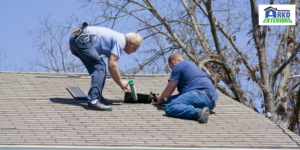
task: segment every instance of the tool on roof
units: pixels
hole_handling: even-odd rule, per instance
[[[151,102],[155,102],[157,101],[156,98],[155,94],[151,92],[150,91],[150,96],[149,94],[141,93],[136,93],[138,98],[138,101],[134,101],[131,93],[125,93],[124,98],[124,103],[139,103],[150,104]]]
[[[72,96],[74,99],[79,100],[87,100],[87,96],[85,94],[80,88],[81,87],[66,87],[66,88]]]
[[[128,73],[126,65],[125,64],[126,71],[128,75],[129,79],[128,83],[130,86],[133,99],[135,102],[138,100],[137,93],[136,92],[134,83],[132,79],[130,79],[130,77]]]

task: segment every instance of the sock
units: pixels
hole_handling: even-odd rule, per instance
[[[94,104],[98,102],[98,99],[95,99],[90,101],[93,105]]]

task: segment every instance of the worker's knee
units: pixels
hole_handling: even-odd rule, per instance
[[[169,116],[174,116],[171,114],[175,114],[172,112],[176,111],[176,104],[175,103],[171,103],[171,104],[166,105],[165,110],[166,115]]]
[[[167,104],[173,103],[171,102],[176,99],[179,95],[178,93],[177,95],[173,95],[168,98],[167,100]]]

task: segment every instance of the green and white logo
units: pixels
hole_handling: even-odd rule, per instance
[[[295,5],[259,5],[259,25],[294,25],[296,24],[295,17]]]

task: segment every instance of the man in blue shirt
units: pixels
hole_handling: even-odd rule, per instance
[[[209,77],[197,66],[193,63],[185,60],[182,54],[178,53],[173,53],[169,56],[168,63],[169,61],[169,66],[172,70],[171,77],[169,78],[169,82],[167,86],[161,95],[157,95],[157,102],[151,104],[160,104],[164,98],[168,98],[166,107],[165,108],[166,115],[173,117],[179,117],[187,119],[196,120],[200,123],[206,123],[209,117],[210,111],[215,108],[215,104],[218,98],[218,95]],[[177,86],[179,94],[171,96],[174,91]]]
[[[71,52],[81,60],[87,69],[89,74],[92,78],[91,82],[91,86],[87,96],[88,100],[88,108],[91,109],[111,111],[113,107],[109,106],[105,106],[112,104],[112,102],[103,98],[102,93],[105,82],[106,74],[106,65],[100,55],[105,55],[108,59],[108,69],[114,81],[126,92],[131,92],[130,88],[127,81],[123,80],[120,75],[117,64],[119,58],[123,52],[123,51],[129,55],[137,50],[143,41],[142,37],[138,34],[133,32],[125,34],[120,33],[107,28],[102,27],[98,27],[88,26],[85,22],[81,28],[82,29],[76,28],[72,33],[69,41],[70,47]]]

